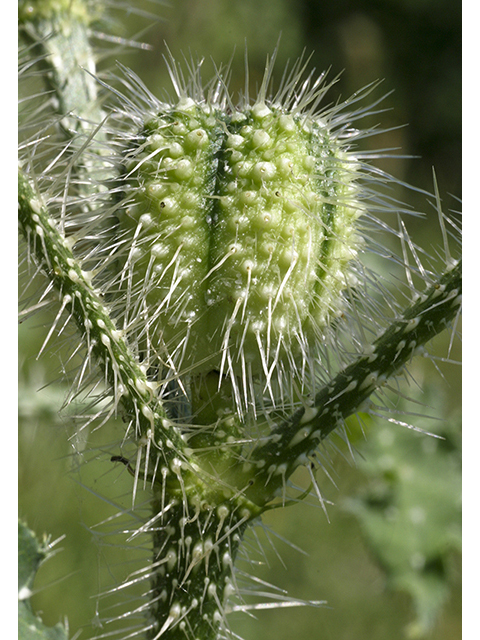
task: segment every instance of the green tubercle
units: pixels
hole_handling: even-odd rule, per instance
[[[214,369],[246,381],[260,377],[269,382],[273,372],[288,366],[300,367],[312,357],[323,330],[342,310],[340,293],[346,286],[347,264],[355,254],[355,222],[361,212],[356,200],[355,163],[321,119],[293,113],[259,102],[241,112],[227,113],[186,99],[149,121],[128,151],[123,189],[125,204],[117,213],[119,219],[118,236],[123,247],[121,267],[130,323],[138,313],[148,313],[147,348],[173,369],[197,374]]]

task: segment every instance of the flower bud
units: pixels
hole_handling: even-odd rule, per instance
[[[126,174],[123,181],[124,206],[117,212],[119,235],[124,246],[122,270],[134,314],[146,314],[145,347],[175,372],[194,374],[216,370],[235,379],[272,381],[277,371],[300,369],[311,359],[325,327],[342,311],[341,291],[345,288],[348,264],[355,252],[355,222],[360,212],[355,189],[356,163],[321,118],[285,110],[261,101],[233,113],[184,98],[176,107],[166,107],[147,122],[127,151]]]

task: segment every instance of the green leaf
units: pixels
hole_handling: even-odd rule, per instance
[[[359,465],[368,478],[367,484],[354,499],[347,501],[347,508],[358,517],[368,545],[387,575],[389,587],[407,593],[412,599],[415,610],[415,620],[405,629],[408,638],[422,638],[431,631],[449,594],[452,580],[451,563],[453,555],[461,550],[461,452],[459,420],[454,417],[447,418],[438,392],[428,392],[423,400],[442,419],[433,426],[438,438],[396,426],[378,426],[369,433],[367,446],[362,452],[365,457]],[[427,431],[432,430],[432,420],[416,416],[415,425]],[[399,410],[409,410],[402,405]]]
[[[19,521],[18,528],[18,632],[19,640],[68,640],[67,630],[60,623],[52,627],[45,626],[42,621],[33,611],[30,601],[34,579],[40,565],[49,556],[49,546],[46,538],[40,543],[34,533],[23,523]]]

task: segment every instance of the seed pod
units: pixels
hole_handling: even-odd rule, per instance
[[[186,98],[149,120],[127,151],[123,184],[124,206],[118,209],[118,233],[124,247],[121,267],[131,318],[142,315],[144,349],[176,372],[198,374],[215,369],[243,382],[244,392],[252,380],[263,380],[269,388],[277,372],[301,369],[312,360],[325,326],[342,311],[341,292],[346,286],[347,265],[355,253],[355,222],[361,210],[356,200],[355,161],[321,119],[260,102],[233,113]]]

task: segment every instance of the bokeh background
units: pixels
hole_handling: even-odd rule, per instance
[[[266,59],[279,44],[276,67],[279,81],[287,60],[295,61],[303,52],[311,56],[309,67],[322,71],[329,68],[331,78],[342,72],[329,100],[344,99],[371,82],[384,79],[375,97],[394,91],[381,104],[386,110],[364,123],[390,131],[364,141],[368,148],[399,149],[402,157],[379,160],[378,166],[420,189],[432,191],[432,166],[436,173],[445,209],[458,209],[461,190],[461,3],[448,0],[199,0],[178,0],[155,8],[152,2],[131,2],[137,10],[157,11],[159,22],[134,14],[116,14],[124,25],[123,37],[136,37],[152,46],[150,50],[132,49],[114,56],[135,70],[152,91],[160,96],[171,87],[162,56],[170,49],[175,58],[203,59],[204,79],[209,80],[216,65],[232,60],[231,92],[244,90],[244,54],[247,47],[251,90],[260,84]],[[395,549],[395,527],[375,543],[352,501],[368,494],[382,473],[362,462],[375,452],[375,434],[382,426],[368,422],[366,445],[358,429],[352,423],[352,440],[359,453],[355,464],[345,447],[331,453],[336,487],[326,477],[321,480],[322,492],[335,505],[328,507],[329,523],[320,507],[300,504],[285,510],[271,511],[265,518],[266,525],[304,552],[277,539],[272,547],[263,536],[264,556],[256,556],[258,576],[288,592],[292,597],[328,601],[328,607],[257,612],[254,617],[232,615],[232,627],[245,639],[286,640],[293,637],[326,640],[404,640],[416,619],[415,602],[407,588],[393,588],[391,569],[386,563],[389,540]],[[119,501],[129,493],[129,474],[113,472],[111,463],[99,460],[72,472],[74,417],[67,412],[58,417],[69,383],[61,371],[67,347],[58,343],[37,361],[36,356],[47,334],[51,311],[22,323],[19,332],[19,416],[19,512],[37,533],[63,539],[55,546],[59,552],[40,569],[33,602],[49,625],[68,617],[70,632],[86,639],[109,629],[100,627],[95,594],[129,569],[129,550],[110,548],[90,528],[114,513],[115,507],[98,496],[113,496]],[[421,385],[434,385],[429,410],[415,408],[416,413],[438,414],[438,433],[447,423],[450,468],[457,464],[460,369],[448,363],[439,363],[443,378],[429,360],[415,365],[415,376]],[[437,640],[457,640],[461,635],[460,602],[460,560],[457,546],[447,537],[440,543],[441,569],[450,594],[428,636]],[[440,243],[433,209],[426,204],[425,195],[397,186],[398,196],[428,214],[423,220],[409,222],[409,229],[418,244],[431,250]],[[99,451],[119,438],[119,426],[112,422],[92,436]],[[399,464],[413,459],[421,446],[414,433],[403,431],[413,438],[402,445]],[[424,486],[433,479],[421,475],[427,466],[420,459],[416,468],[420,472],[412,487]],[[435,348],[444,356],[449,343],[443,337]],[[437,529],[450,526],[440,517],[436,514]],[[452,527],[460,526],[455,508]],[[102,63],[105,68],[113,63],[112,56]],[[458,349],[450,357],[458,360]]]

